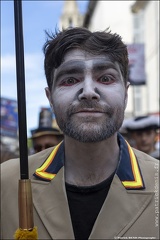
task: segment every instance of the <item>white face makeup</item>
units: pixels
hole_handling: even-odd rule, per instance
[[[50,101],[53,105],[58,124],[64,133],[65,134],[81,142],[94,142],[101,141],[111,136],[116,132],[117,132],[121,125],[124,117],[124,112],[127,100],[127,89],[125,86],[118,63],[114,63],[104,55],[94,56],[81,50],[76,49],[70,51],[65,55],[63,63],[55,70],[52,91],[47,90],[47,95]]]

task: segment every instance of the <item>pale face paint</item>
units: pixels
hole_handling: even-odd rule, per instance
[[[58,125],[65,134],[81,142],[96,142],[104,140],[115,134],[121,126],[124,118],[124,112],[127,101],[127,88],[124,84],[124,82],[118,63],[112,61],[104,55],[94,56],[81,50],[75,49],[66,53],[63,63],[55,70],[52,91],[50,92],[48,88],[46,92],[50,102],[53,106]]]

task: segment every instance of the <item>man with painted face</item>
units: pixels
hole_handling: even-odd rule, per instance
[[[83,28],[72,28],[50,35],[44,46],[45,60],[45,71],[47,82],[46,94],[56,117],[57,122],[64,135],[64,141],[56,146],[29,157],[30,177],[32,181],[32,188],[34,203],[34,210],[35,224],[38,228],[39,239],[101,239],[136,238],[141,237],[158,239],[158,216],[155,210],[158,197],[155,193],[155,187],[158,182],[154,180],[158,173],[158,160],[130,147],[130,146],[118,132],[122,124],[127,101],[128,84],[128,55],[127,48],[118,34],[114,34],[109,31],[93,32]],[[2,168],[2,211],[4,208],[2,228],[3,235],[1,239],[12,239],[12,234],[18,226],[17,192],[18,172],[18,160],[13,162],[7,161]],[[8,194],[7,188],[11,182],[13,187]],[[12,203],[8,206],[9,198],[12,197]]]

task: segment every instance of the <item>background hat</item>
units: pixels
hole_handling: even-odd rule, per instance
[[[32,138],[35,138],[40,136],[49,135],[56,135],[58,136],[63,135],[63,132],[59,129],[48,127],[39,127],[39,128],[32,130],[31,129]]]
[[[153,129],[159,129],[160,127],[160,121],[159,116],[149,115],[150,116],[146,115],[148,116],[142,116],[130,119],[128,119],[124,121],[122,126],[124,126],[122,127],[128,131],[139,131]]]
[[[62,132],[57,124],[55,117],[53,117],[53,114],[50,108],[41,108],[41,110],[39,114],[39,124],[38,128],[31,130],[32,139],[40,136],[49,135],[53,135],[62,136],[63,134],[63,132]]]

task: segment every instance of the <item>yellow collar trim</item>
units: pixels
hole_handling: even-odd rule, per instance
[[[135,180],[133,181],[122,181],[123,185],[127,188],[138,188],[143,187],[143,183],[141,175],[137,162],[135,155],[132,149],[128,143],[126,142],[128,147],[131,163],[132,170],[133,174]]]
[[[40,168],[36,169],[36,175],[40,177],[48,180],[52,180],[56,175],[56,172],[55,174],[53,173],[46,172],[46,170],[54,159],[55,156],[61,144],[61,141],[53,150],[50,155]]]

